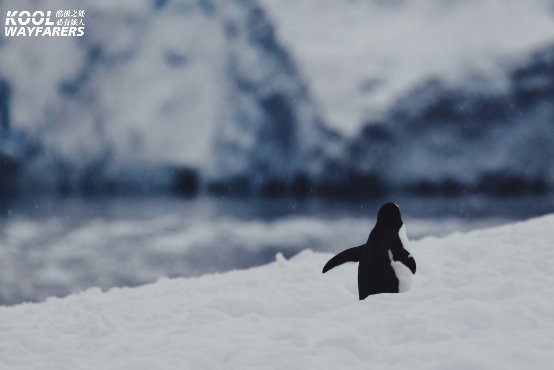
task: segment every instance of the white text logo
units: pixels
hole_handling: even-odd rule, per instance
[[[40,10],[32,11],[22,10],[24,11],[11,10],[6,12],[5,27],[5,37],[32,37],[36,36],[45,37],[79,37],[84,35],[85,31],[85,24],[84,22],[85,10],[59,10],[55,12],[55,17],[52,17],[52,11],[44,11]]]

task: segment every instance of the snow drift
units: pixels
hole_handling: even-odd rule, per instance
[[[406,293],[375,295],[359,303],[357,296],[355,264],[345,265],[326,275],[321,274],[321,268],[329,255],[306,251],[290,260],[278,255],[274,263],[253,269],[186,279],[162,279],[154,284],[132,289],[113,289],[105,293],[96,288],[62,299],[52,299],[40,304],[27,304],[0,309],[0,366],[7,368],[62,369],[131,369],[294,368],[465,369],[469,368],[490,369],[550,369],[554,356],[551,347],[554,336],[554,272],[551,261],[554,257],[554,216],[546,216],[525,222],[464,234],[454,234],[445,238],[425,238],[410,245],[419,266],[412,289]]]

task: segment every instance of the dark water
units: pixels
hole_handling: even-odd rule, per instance
[[[554,195],[527,197],[489,197],[477,196],[439,198],[435,197],[405,197],[401,196],[363,201],[359,200],[323,199],[266,198],[214,197],[180,198],[171,196],[121,197],[67,197],[21,198],[0,200],[0,222],[4,223],[15,218],[45,219],[58,216],[80,220],[98,217],[120,219],[149,219],[166,215],[172,215],[189,218],[199,218],[230,217],[240,219],[249,219],[272,220],[280,217],[294,215],[337,218],[342,216],[351,217],[374,217],[377,210],[384,202],[391,201],[399,205],[405,218],[430,218],[453,217],[468,219],[503,218],[509,220],[525,219],[554,212]]]
[[[0,304],[14,304],[26,301],[40,301],[52,295],[62,296],[94,286],[106,289],[116,286],[134,286],[155,281],[160,277],[183,277],[250,267],[270,262],[280,252],[289,257],[304,249],[332,252],[364,242],[374,222],[375,212],[383,202],[391,200],[400,205],[410,239],[486,227],[554,212],[554,197],[496,198],[479,197],[431,198],[400,197],[365,201],[347,201],[314,199],[208,198],[185,199],[166,196],[150,197],[72,198],[40,198],[3,201],[0,206]]]

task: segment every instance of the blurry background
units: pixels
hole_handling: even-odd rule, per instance
[[[189,276],[257,265],[273,260],[279,251],[290,257],[304,248],[332,252],[363,243],[373,225],[376,210],[385,199],[399,203],[411,238],[439,235],[541,215],[554,211],[554,6],[553,0],[301,0],[78,0],[0,1],[0,15],[9,10],[85,10],[85,37],[0,37],[0,304],[9,304],[67,294],[92,286],[131,286],[151,282],[162,276]]]

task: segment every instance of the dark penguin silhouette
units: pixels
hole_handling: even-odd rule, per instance
[[[358,271],[358,281],[359,299],[363,300],[369,295],[381,293],[398,293],[400,289],[400,280],[394,267],[395,261],[400,262],[411,270],[414,275],[416,271],[416,261],[404,247],[402,240],[405,234],[399,208],[395,203],[386,203],[379,210],[376,223],[365,244],[345,250],[329,260],[324,267],[322,272],[324,273],[333,268],[346,262],[359,262]]]

